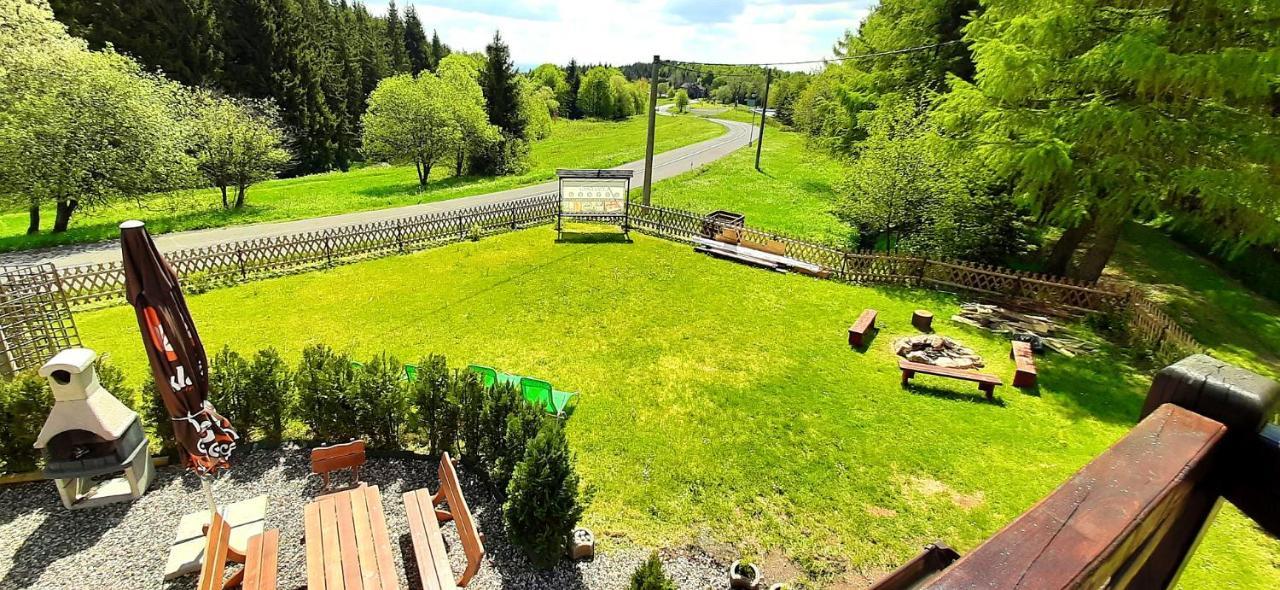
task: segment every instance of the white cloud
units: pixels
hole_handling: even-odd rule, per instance
[[[398,7],[413,3],[427,30],[436,29],[444,41],[454,47],[478,52],[500,30],[517,64],[526,66],[546,62],[564,64],[574,57],[580,62],[621,64],[651,60],[654,53],[669,59],[721,63],[785,62],[830,57],[832,46],[844,29],[855,28],[876,0],[836,2],[829,0],[578,0],[555,2],[534,0],[518,2],[439,0],[401,0]],[[385,14],[387,0],[372,0],[366,3],[372,13]],[[832,14],[846,15],[833,20]],[[830,10],[839,5],[839,14]]]

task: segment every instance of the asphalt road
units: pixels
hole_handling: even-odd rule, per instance
[[[550,182],[514,189],[430,203],[281,222],[244,225],[169,233],[155,236],[155,241],[160,250],[165,252],[237,241],[328,229],[355,224],[386,220],[488,204],[505,202],[554,191],[558,183]],[[709,119],[728,128],[727,133],[715,138],[655,155],[654,182],[678,175],[719,159],[750,143],[752,126],[745,123],[714,119]],[[44,249],[13,252],[0,254],[0,264],[21,264],[52,262],[61,267],[107,262],[119,260],[120,254],[117,240],[87,244],[76,244]],[[644,160],[639,160],[615,168],[635,170],[632,187],[643,186]]]

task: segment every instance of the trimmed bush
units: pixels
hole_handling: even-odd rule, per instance
[[[513,544],[521,548],[534,566],[545,569],[551,567],[566,554],[571,533],[581,517],[584,507],[579,501],[579,481],[562,427],[558,420],[546,420],[526,450],[523,459],[516,467],[507,490],[508,498],[503,507],[504,518]]]
[[[464,465],[473,468],[482,464],[484,451],[488,437],[484,425],[488,390],[482,386],[477,376],[469,370],[454,371],[453,388],[455,398],[459,401],[460,417],[459,439],[461,455]]]
[[[293,387],[292,378],[288,367],[277,351],[272,347],[257,352],[244,377],[245,394],[253,411],[253,425],[262,430],[269,440],[277,442],[282,439],[286,417],[291,409]]]
[[[156,454],[173,457],[177,455],[177,448],[170,416],[152,378],[146,378],[140,390],[141,404],[146,411],[140,413],[145,416],[145,421],[150,422],[153,428],[154,442],[158,443],[159,449]]]
[[[294,382],[297,392],[297,416],[309,429],[316,439],[338,442],[356,438],[360,433],[353,417],[357,415],[356,409],[347,397],[347,392],[354,388],[356,373],[348,356],[335,352],[325,345],[315,345],[304,349],[301,362],[294,376]]]
[[[403,365],[396,357],[382,353],[366,362],[362,371],[358,372],[352,389],[348,391],[348,397],[355,410],[353,418],[359,435],[364,436],[371,446],[382,448],[398,448],[407,410],[407,401],[403,376]]]
[[[126,379],[123,371],[112,364],[104,357],[100,357],[96,362],[96,371],[100,385],[125,405],[140,415],[145,416],[145,409],[136,390],[126,385]]]
[[[34,470],[38,465],[40,454],[33,446],[41,428],[53,405],[53,397],[45,379],[33,373],[24,373],[9,379],[0,380],[0,461],[5,471],[14,473]]]
[[[491,459],[491,476],[494,486],[500,490],[505,490],[509,484],[516,466],[524,459],[526,449],[538,433],[542,423],[546,418],[543,410],[525,402],[516,390],[508,387],[494,390],[496,395],[510,396],[514,401],[506,418],[506,422],[500,432],[494,432],[495,438],[500,435],[502,443],[500,453]]]
[[[410,396],[413,403],[414,429],[420,440],[426,443],[430,455],[437,455],[446,451],[456,454],[460,409],[455,386],[444,357],[440,355],[431,355],[419,361],[416,381],[410,384]]]
[[[657,552],[655,550],[646,561],[639,566],[632,576],[629,588],[633,590],[676,590],[676,585],[665,573]]]
[[[249,366],[242,356],[225,345],[214,357],[209,367],[209,400],[221,415],[227,418],[242,436],[246,437],[255,425],[256,419],[252,397],[248,391],[246,380]]]

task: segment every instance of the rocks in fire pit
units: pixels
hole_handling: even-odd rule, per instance
[[[901,338],[894,341],[893,348],[898,355],[910,361],[940,367],[962,369],[980,368],[984,366],[984,360],[972,350],[951,338],[938,335],[921,335]]]

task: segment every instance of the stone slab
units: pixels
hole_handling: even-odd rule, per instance
[[[208,510],[202,510],[184,515],[180,520],[164,571],[164,579],[168,580],[184,575],[198,572],[201,566],[206,543],[203,528],[211,520]],[[253,498],[222,506],[221,510],[226,520],[232,527],[230,547],[241,552],[246,551],[248,539],[264,530],[268,496],[262,495]]]

